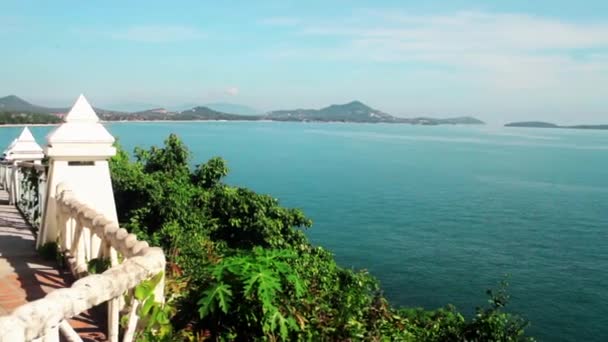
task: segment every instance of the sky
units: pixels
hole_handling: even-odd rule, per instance
[[[608,123],[608,0],[569,1],[555,0],[463,1],[316,0],[300,1],[61,1],[0,0],[0,96],[14,94],[36,104],[52,106],[68,106],[83,92],[95,107],[114,109],[146,108],[152,106],[176,107],[215,102],[239,103],[263,110],[313,108],[356,100],[397,116],[409,117],[422,115],[440,117],[471,115],[486,121],[500,123],[521,120],[542,120],[560,123]]]

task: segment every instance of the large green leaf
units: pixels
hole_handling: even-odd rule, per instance
[[[223,313],[227,314],[229,309],[232,298],[232,292],[229,284],[219,283],[212,288],[204,292],[204,296],[198,301],[199,309],[199,314],[201,318],[205,317],[209,314],[214,312],[218,306]]]

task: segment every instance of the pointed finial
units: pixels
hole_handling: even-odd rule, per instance
[[[116,154],[116,150],[112,146],[115,140],[114,138],[101,123],[91,106],[83,95],[80,95],[74,105],[65,118],[65,122],[57,127],[47,135],[47,145],[44,151],[48,157],[75,158],[80,161],[84,158],[98,158],[106,159]]]
[[[35,142],[35,139],[28,127],[26,126],[22,131],[20,135],[17,139],[17,141],[30,142]]]
[[[34,137],[28,127],[25,127],[22,131],[18,138],[14,140],[9,147],[5,152],[7,159],[14,160],[26,160],[43,159],[42,149],[36,142]]]
[[[67,123],[95,123],[99,122],[99,119],[92,107],[82,93],[78,98],[73,106],[65,117],[64,121]]]

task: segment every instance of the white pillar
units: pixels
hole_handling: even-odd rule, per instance
[[[28,127],[25,127],[22,131],[18,138],[14,140],[4,153],[7,161],[11,162],[11,171],[8,175],[9,179],[7,180],[9,184],[8,188],[10,195],[9,200],[11,204],[15,204],[19,201],[20,185],[18,178],[18,163],[24,161],[33,162],[39,164],[44,157],[42,149],[36,142]]]
[[[79,201],[83,202],[108,218],[117,222],[117,217],[108,161],[117,152],[113,146],[114,138],[102,125],[93,109],[82,94],[64,119],[65,123],[58,127],[47,136],[48,144],[45,148],[45,153],[49,159],[49,170],[47,179],[46,204],[41,232],[38,237],[37,246],[41,246],[48,242],[56,242],[58,235],[56,204],[57,186],[61,183],[66,183]],[[93,247],[92,256],[97,256],[100,242],[99,238],[93,237]]]

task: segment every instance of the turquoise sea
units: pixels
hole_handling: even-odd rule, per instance
[[[231,169],[228,183],[250,187],[279,198],[284,205],[302,208],[315,222],[308,234],[313,241],[332,250],[342,265],[357,268],[366,268],[380,280],[387,295],[394,304],[434,308],[450,303],[469,312],[486,301],[485,290],[494,286],[508,273],[512,298],[511,310],[522,314],[532,322],[529,332],[542,341],[608,341],[608,131],[594,131],[489,127],[439,126],[435,127],[380,124],[277,123],[269,122],[206,122],[202,123],[118,123],[107,126],[125,147],[157,145],[171,132],[179,133],[194,154],[196,164],[214,156],[224,156]],[[20,128],[1,128],[0,147],[5,146],[18,134]],[[32,132],[42,143],[49,127],[35,127]]]

